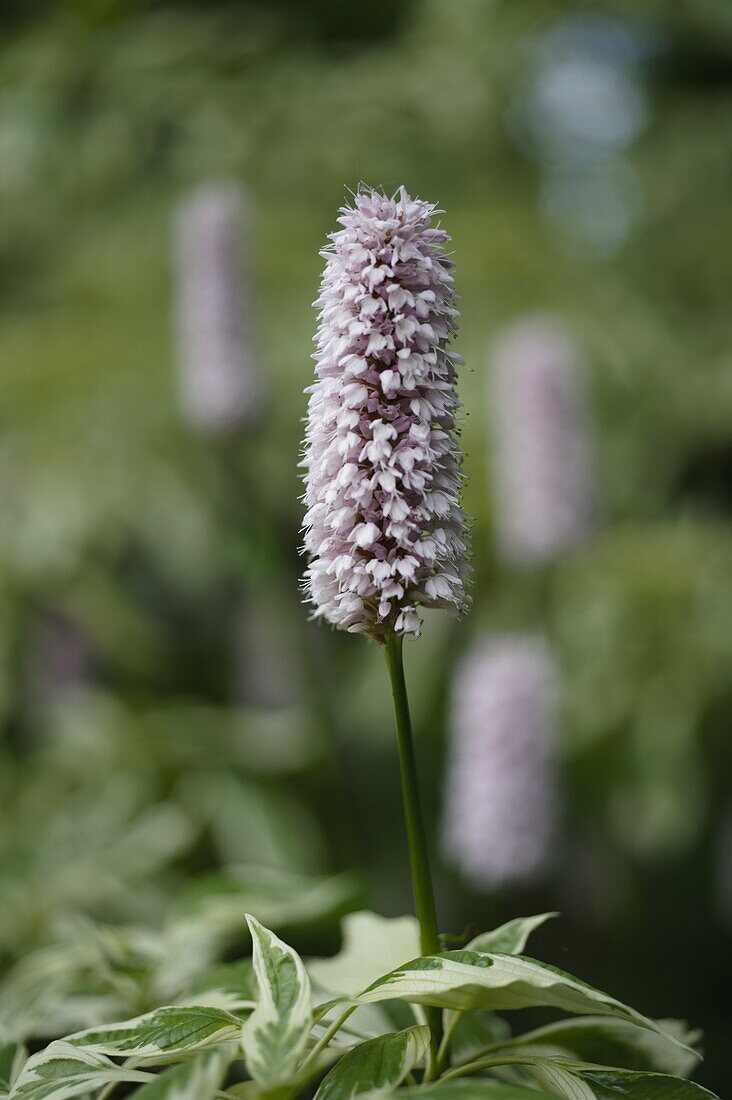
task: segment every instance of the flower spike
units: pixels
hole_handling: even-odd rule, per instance
[[[420,631],[419,607],[445,607],[459,612],[467,608],[466,519],[459,502],[463,479],[456,424],[459,403],[455,388],[458,357],[447,350],[456,330],[452,262],[444,253],[448,233],[433,225],[434,205],[410,198],[402,187],[392,198],[373,190],[361,190],[340,213],[340,229],[331,235],[320,293],[315,385],[311,386],[304,454],[306,506],[304,548],[309,558],[304,588],[318,615],[340,628],[382,639],[390,632],[417,635]]]

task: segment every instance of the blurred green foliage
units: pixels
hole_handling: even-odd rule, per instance
[[[186,3],[80,0],[9,5],[0,58],[0,707],[4,731],[0,751],[0,952],[8,963],[54,938],[60,922],[85,913],[103,921],[160,923],[183,883],[222,865],[253,863],[318,873],[356,863],[375,907],[396,914],[410,905],[404,855],[394,841],[399,809],[383,668],[372,646],[305,626],[297,595],[298,453],[321,248],[345,189],[365,181],[440,200],[455,245],[461,305],[469,511],[475,516],[476,609],[463,627],[434,617],[408,656],[431,810],[439,809],[444,702],[455,657],[480,627],[540,625],[555,641],[566,677],[562,737],[567,799],[566,842],[555,878],[529,900],[536,907],[564,909],[577,968],[653,1014],[689,1014],[710,1032],[706,1084],[722,1085],[730,1008],[718,949],[730,948],[730,928],[715,899],[715,842],[729,801],[732,640],[732,356],[728,319],[732,70],[732,10],[726,0],[609,0],[599,8],[572,0],[418,0],[357,6],[332,2]],[[495,561],[485,398],[486,346],[501,323],[536,307],[561,315],[589,363],[604,522],[595,540],[533,582]],[[223,177],[241,180],[256,208],[251,267],[268,408],[256,432],[228,441],[202,441],[182,424],[176,397],[171,315],[170,224],[177,200],[198,182]],[[642,105],[635,134],[599,155],[595,137],[532,129],[531,116],[549,70],[567,52],[612,66]],[[453,926],[511,915],[529,899],[471,897],[446,868],[439,870],[444,919]],[[44,673],[44,625],[50,618],[89,652],[83,676]],[[685,989],[664,978],[663,951],[691,946]],[[562,191],[563,171],[577,187],[593,154],[589,191]],[[597,178],[608,201],[591,205]]]

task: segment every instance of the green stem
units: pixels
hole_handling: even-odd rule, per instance
[[[403,806],[407,833],[415,906],[419,924],[422,955],[434,955],[440,952],[439,929],[428,852],[427,842],[420,800],[410,712],[403,666],[402,636],[391,632],[385,637],[385,654],[390,677],[395,711]],[[441,1010],[432,1007],[424,1010],[432,1035],[429,1058],[424,1080],[431,1080],[437,1068],[437,1054],[442,1038]]]
[[[461,1017],[461,1013],[457,1012],[453,1012],[449,1017],[448,1022],[444,1029],[444,1033],[437,1052],[436,1065],[436,1076],[440,1076],[443,1072],[447,1064],[450,1050],[450,1046],[455,1028]]]
[[[322,1051],[326,1049],[331,1040],[337,1033],[357,1007],[356,1005],[350,1005],[332,1022],[321,1037],[315,1044],[308,1054],[303,1063],[302,1069],[312,1063]]]
[[[497,1054],[493,1057],[482,1058],[467,1062],[453,1068],[442,1074],[440,1081],[453,1080],[463,1076],[476,1074],[484,1070],[509,1065],[530,1065],[537,1060],[519,1053],[515,1055]]]
[[[424,955],[434,955],[440,952],[437,916],[428,854],[428,850],[419,794],[411,721],[403,666],[402,637],[390,631],[385,640],[385,653],[391,681],[396,720],[403,803],[409,850],[415,906],[420,928],[421,950]]]

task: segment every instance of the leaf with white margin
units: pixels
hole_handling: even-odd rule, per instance
[[[419,926],[415,917],[384,918],[370,911],[362,911],[347,914],[341,923],[343,943],[341,951],[330,959],[312,959],[307,964],[309,973],[315,982],[330,993],[354,996],[378,978],[417,956],[420,950]]]
[[[358,1094],[367,1093],[371,1095],[381,1093],[399,1085],[412,1070],[422,1062],[429,1047],[431,1030],[425,1026],[417,1026],[370,1040],[354,1048],[333,1067],[322,1082],[316,1094],[315,1100],[348,1100]]]
[[[22,1070],[10,1094],[11,1100],[70,1100],[84,1096],[106,1085],[120,1082],[148,1082],[152,1074],[116,1065],[103,1055],[75,1047],[62,1040],[53,1043],[43,1050],[29,1058]]]
[[[291,1077],[306,1046],[313,1021],[309,978],[298,954],[251,916],[246,915],[253,945],[253,962],[258,984],[258,1003],[242,1029],[242,1040],[248,1070],[252,1078],[264,1087],[271,1087],[286,1081]]]
[[[218,1095],[233,1052],[215,1048],[200,1053],[183,1063],[174,1066],[166,1070],[153,1080],[134,1093],[135,1100],[214,1100]]]
[[[204,1006],[166,1006],[124,1022],[84,1030],[69,1037],[67,1041],[71,1046],[111,1056],[125,1055],[144,1059],[150,1063],[167,1059],[172,1053],[188,1053],[209,1045],[238,1037],[241,1024],[240,1019],[225,1010]]]
[[[549,1086],[556,1095],[566,1100],[658,1100],[719,1100],[715,1095],[696,1083],[676,1077],[652,1073],[640,1073],[630,1070],[568,1064],[564,1067],[543,1065],[532,1066],[530,1070],[532,1076],[543,1087]]]
[[[533,916],[513,919],[495,929],[480,934],[466,945],[466,950],[494,953],[521,955],[524,951],[530,935],[537,929],[549,920],[558,917],[558,912],[548,912]]]
[[[689,1050],[689,1046],[680,1046],[678,1040],[690,1045],[699,1040],[699,1033],[688,1031],[676,1021],[660,1021],[663,1033],[650,1031],[628,1021],[609,1017],[588,1017],[561,1020],[505,1041],[491,1043],[485,1053],[492,1056],[501,1052],[574,1058],[581,1062],[604,1066],[611,1065],[637,1071],[660,1072],[685,1077],[691,1072],[699,1060],[700,1054]],[[472,1050],[471,1060],[480,1057],[480,1053]]]
[[[341,923],[343,945],[341,951],[332,958],[307,960],[306,965],[311,978],[316,1020],[312,1034],[317,1040],[343,1011],[341,1003],[330,1000],[333,994],[355,995],[376,978],[419,953],[419,926],[415,917],[384,918],[368,910],[347,914]],[[381,1005],[359,1005],[341,1028],[332,1045],[346,1049],[366,1040],[391,1033],[398,1024]],[[331,1012],[320,1013],[322,1005],[331,1005]]]
[[[418,958],[379,979],[355,999],[356,1003],[374,1003],[389,999],[402,999],[408,1002],[460,1010],[476,1009],[507,1010],[544,1006],[582,1015],[605,1015],[623,1019],[661,1035],[668,1035],[656,1022],[561,970],[525,957],[454,950],[441,955]],[[681,1042],[674,1036],[669,1036],[670,1042]]]

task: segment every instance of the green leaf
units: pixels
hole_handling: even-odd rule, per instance
[[[260,1100],[261,1092],[259,1085],[255,1081],[249,1080],[228,1086],[225,1093],[226,1097],[231,1097],[244,1098],[244,1100]]]
[[[488,1046],[492,1047],[510,1041],[511,1035],[510,1027],[505,1019],[495,1014],[483,1011],[471,1011],[463,1013],[454,1013],[446,1009],[443,1015],[444,1031],[453,1028],[450,1044],[451,1061],[453,1065],[458,1065],[474,1059]]]
[[[20,1072],[27,1059],[27,1052],[22,1044],[15,1042],[11,1042],[0,1046],[0,1098],[7,1095]]]
[[[378,978],[419,954],[420,946],[418,921],[413,917],[385,918],[368,911],[349,913],[342,922],[343,948],[334,958],[311,960],[308,964],[308,971],[315,982],[330,993],[354,996]]]
[[[566,1067],[556,1064],[547,1064],[545,1065],[533,1065],[527,1068],[528,1075],[542,1086],[551,1088],[552,1094],[567,1100],[598,1100],[591,1087],[578,1076],[572,1073]]]
[[[116,1065],[103,1055],[75,1047],[64,1041],[57,1041],[33,1056],[26,1062],[10,1094],[12,1100],[69,1100],[84,1096],[108,1084],[119,1082],[146,1082],[151,1079],[151,1074]]]
[[[566,1100],[635,1100],[719,1100],[712,1093],[696,1083],[673,1076],[651,1073],[639,1073],[629,1070],[568,1065],[564,1067],[554,1066],[532,1066],[531,1074],[543,1086],[550,1086],[555,1093]]]
[[[615,1100],[618,1096],[629,1100],[706,1100],[718,1100],[713,1093],[693,1082],[661,1074],[638,1074],[628,1071],[610,1069],[606,1070],[590,1070],[582,1074],[584,1080],[591,1084],[595,1097],[599,1100]]]
[[[246,915],[253,942],[253,964],[258,983],[258,999],[256,1007],[243,1027],[242,1040],[249,1073],[261,1085],[271,1087],[287,1081],[292,1075],[305,1048],[312,1025],[310,983],[301,959],[293,950],[251,916]]]
[[[411,1070],[421,1063],[428,1049],[430,1041],[430,1029],[425,1026],[418,1026],[370,1040],[356,1047],[342,1058],[326,1076],[316,1094],[316,1100],[346,1100],[360,1093],[382,1092],[400,1084]]]
[[[73,1047],[81,1047],[88,1051],[109,1055],[132,1055],[154,1061],[173,1053],[190,1052],[213,1043],[238,1037],[241,1021],[235,1016],[221,1009],[203,1006],[172,1006],[161,1008],[127,1021],[97,1028],[87,1029],[70,1037],[67,1042]]]
[[[474,951],[518,955],[522,954],[530,936],[533,932],[547,921],[558,916],[557,912],[550,912],[539,915],[514,919],[493,930],[480,934],[466,945],[466,949]]]
[[[214,1100],[220,1089],[233,1052],[214,1049],[199,1054],[187,1061],[169,1069],[134,1093],[136,1100]]]
[[[370,1003],[397,998],[410,1002],[460,1010],[475,1009],[501,1010],[545,1006],[579,1014],[611,1016],[625,1020],[662,1035],[668,1035],[657,1023],[561,970],[522,956],[496,955],[467,951],[454,951],[417,959],[381,978],[356,998],[357,1003]],[[670,1042],[680,1042],[673,1036],[669,1036]]]
[[[681,1046],[670,1030],[675,1027],[678,1038],[690,1044],[698,1038],[698,1033],[687,1033],[674,1021],[663,1022],[663,1033],[649,1031],[625,1020],[608,1017],[587,1017],[556,1022],[491,1047],[491,1054],[526,1051],[534,1054],[568,1056],[585,1063],[593,1063],[604,1066],[611,1065],[633,1070],[654,1071],[687,1076],[699,1060],[699,1055]],[[479,1055],[473,1050],[471,1059]]]
[[[414,1088],[397,1090],[389,1095],[394,1100],[557,1100],[556,1095],[515,1085],[506,1085],[484,1078],[473,1078],[441,1081]]]

